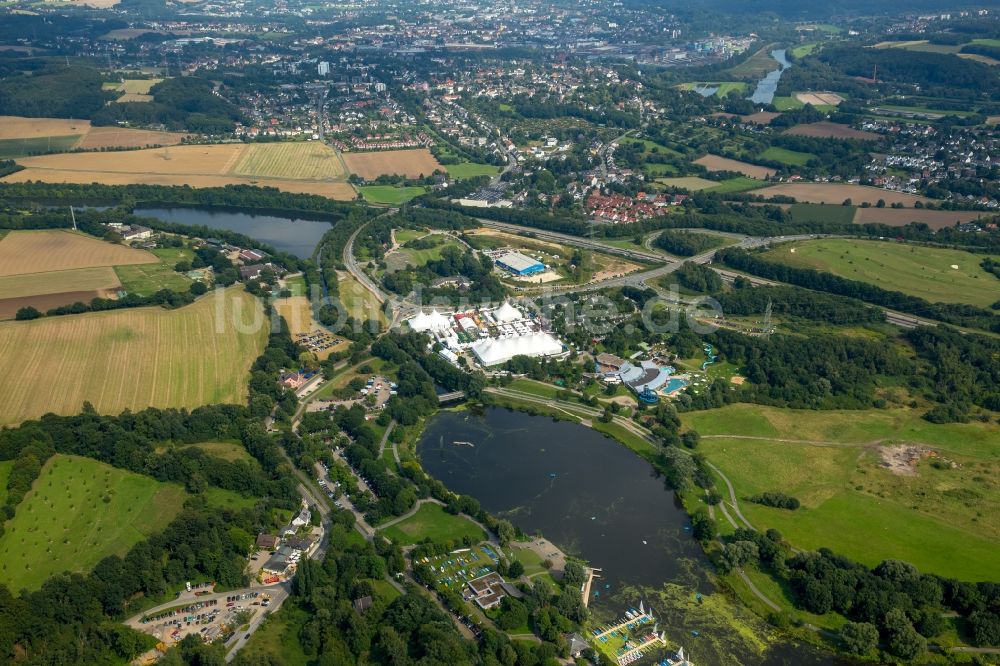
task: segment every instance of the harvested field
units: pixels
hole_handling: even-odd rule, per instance
[[[85,135],[77,148],[85,150],[92,150],[106,148],[143,148],[153,146],[171,146],[179,144],[186,135],[182,133],[112,127],[93,127]]]
[[[278,315],[284,318],[292,338],[315,353],[319,360],[325,360],[332,353],[342,351],[348,348],[351,343],[347,340],[341,339],[340,343],[325,349],[315,347],[302,340],[302,336],[310,336],[318,333],[322,335],[326,330],[313,319],[311,304],[306,296],[293,296],[286,298],[276,299],[273,304]]]
[[[774,169],[747,163],[711,154],[708,154],[692,162],[705,167],[710,171],[728,171],[740,173],[752,178],[763,179],[776,173]]]
[[[345,177],[345,173],[343,165],[334,150],[321,142],[296,142],[292,143],[274,143],[250,144],[231,173],[235,175],[259,178],[274,178],[298,180],[329,180]]]
[[[843,102],[844,98],[837,94],[828,92],[826,93],[795,93],[795,98],[804,104],[809,104],[815,106],[829,105],[836,106]]]
[[[34,273],[0,277],[0,298],[4,299],[45,294],[55,294],[68,291],[82,291],[112,289],[119,287],[119,282],[113,268],[107,267],[90,268]]]
[[[153,101],[153,96],[151,95],[131,93],[125,93],[114,102],[119,103],[148,103]]]
[[[390,175],[397,174],[412,178],[431,175],[436,170],[445,171],[445,167],[440,164],[426,148],[366,153],[347,153],[343,154],[344,161],[349,171],[367,180],[374,179],[381,175]]]
[[[165,34],[160,31],[143,28],[123,28],[109,31],[100,37],[101,40],[116,41],[127,41],[148,33]]]
[[[824,121],[820,122],[798,125],[789,129],[784,133],[788,135],[826,138],[869,140],[876,140],[880,138],[879,134],[857,130],[846,125]]]
[[[126,94],[134,94],[149,95],[152,87],[162,82],[165,79],[159,78],[152,79],[125,79],[119,89]]]
[[[839,183],[785,183],[760,189],[755,193],[767,198],[776,195],[794,197],[799,203],[823,203],[838,204],[849,198],[855,206],[867,202],[874,206],[880,198],[888,205],[899,203],[912,208],[917,201],[925,203],[933,201],[925,197],[872,187]]]
[[[48,118],[29,118],[14,116],[0,116],[0,139],[36,138],[54,136],[61,136],[85,134],[92,128],[89,120],[75,120]]]
[[[52,271],[120,265],[156,263],[160,260],[151,253],[104,241],[75,232],[59,230],[40,230],[36,231],[12,231],[0,240],[0,277]]]
[[[194,408],[201,405],[245,401],[251,364],[264,348],[268,331],[259,302],[241,289],[230,289],[208,296],[189,306],[171,311],[156,307],[130,309],[47,318],[32,321],[0,323],[0,376],[7,378],[0,386],[0,424],[14,424],[50,411],[61,414],[77,414],[85,400],[91,402],[100,413],[115,414],[127,408],[138,410],[149,406]]]
[[[989,214],[978,211],[955,211],[920,209],[858,208],[853,219],[855,224],[878,223],[894,226],[904,226],[912,222],[921,222],[936,230],[953,226],[957,223],[963,223],[977,220]]]
[[[1000,125],[1000,116],[987,116],[985,123],[986,125],[993,126]]]
[[[79,302],[88,303],[94,298],[107,296],[106,291],[71,291],[49,294],[33,295],[0,299],[0,320],[7,319],[13,319],[19,309],[30,306],[43,313],[50,309]]]
[[[992,66],[1000,65],[1000,60],[995,59],[985,55],[966,53],[959,53],[957,57],[977,61]]]
[[[219,187],[231,184],[267,186],[289,192],[317,194],[337,199],[354,199],[354,189],[343,180],[315,180],[295,179],[302,175],[315,174],[318,163],[281,157],[287,146],[303,146],[294,150],[315,149],[309,144],[270,143],[252,147],[242,144],[208,145],[188,145],[124,152],[100,152],[52,155],[18,160],[27,168],[5,178],[7,182],[99,183],[113,185],[125,184],[186,185],[193,187]],[[257,171],[257,175],[242,175],[234,172],[239,166],[248,172]],[[251,163],[246,167],[243,161],[249,155],[253,157]],[[336,162],[325,163],[331,174]],[[289,171],[291,175],[281,176],[281,168]],[[269,158],[271,152],[279,157]]]
[[[775,112],[760,111],[760,112],[755,113],[743,116],[741,118],[743,122],[751,122],[751,123],[767,125],[771,123],[776,118],[782,114]]]

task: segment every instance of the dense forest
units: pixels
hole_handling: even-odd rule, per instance
[[[126,102],[107,105],[90,116],[95,125],[115,125],[123,122],[143,126],[161,125],[171,130],[178,130],[210,135],[231,134],[237,121],[246,121],[237,107],[214,93],[214,87],[211,81],[194,76],[187,76],[167,79],[153,86],[150,92],[154,99],[149,102]]]
[[[98,71],[88,67],[68,66],[54,61],[35,71],[9,75],[0,79],[0,115],[9,115],[33,117],[52,117],[86,119],[98,113],[112,97],[102,90],[102,80]]]

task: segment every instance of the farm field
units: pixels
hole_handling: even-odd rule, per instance
[[[349,171],[367,180],[373,180],[382,175],[400,175],[412,178],[431,175],[436,171],[445,171],[445,167],[440,164],[426,148],[363,153],[344,153],[342,157]]]
[[[0,323],[0,374],[8,379],[0,387],[0,425],[18,423],[50,411],[61,414],[78,413],[84,401],[90,401],[99,412],[116,414],[127,408],[137,410],[148,406],[193,408],[205,404],[245,401],[251,364],[265,346],[268,327],[250,323],[262,316],[258,301],[240,289],[230,289],[172,312],[158,307],[128,309],[40,319],[32,321]]]
[[[16,116],[0,116],[0,140],[54,137],[86,134],[91,128],[90,120],[76,120],[49,118],[31,118]]]
[[[180,144],[186,134],[175,132],[166,132],[150,130],[114,127],[93,127],[84,135],[77,148],[84,150],[95,150],[105,148],[144,148],[154,146],[170,146]]]
[[[832,222],[846,224],[854,221],[856,209],[852,206],[828,204],[795,203],[787,208],[796,222]]]
[[[318,158],[302,151],[323,151],[308,144],[269,143],[265,144],[186,145],[124,152],[99,152],[51,155],[17,160],[27,169],[6,177],[6,182],[24,182],[36,180],[45,182],[124,184],[183,185],[195,187],[219,187],[231,184],[257,184],[275,187],[283,191],[316,194],[337,199],[354,199],[355,193],[351,186],[339,178],[343,173],[336,158]],[[323,174],[322,179],[308,179]]]
[[[770,124],[774,119],[781,115],[779,112],[761,111],[751,114],[741,116],[741,120],[745,122],[749,122],[766,125]]]
[[[688,176],[684,177],[658,178],[655,182],[671,187],[683,188],[693,192],[713,188],[719,185],[719,182],[695,176]]]
[[[182,133],[125,128],[115,126],[103,127],[93,127],[88,120],[71,120],[47,118],[30,118],[11,116],[0,116],[0,152],[4,153],[3,157],[17,157],[54,151],[87,150],[116,147],[133,148],[179,144],[186,135]]]
[[[816,269],[844,277],[873,284],[885,289],[901,292],[920,297],[932,302],[955,302],[987,307],[995,301],[1000,290],[1000,281],[979,266],[985,256],[956,250],[924,247],[887,241],[874,241],[839,239],[823,239],[781,245],[766,253],[767,258],[792,266]]]
[[[795,136],[800,136],[825,138],[868,140],[878,140],[880,136],[874,133],[857,130],[849,126],[825,121],[796,125],[783,133]]]
[[[0,241],[0,277],[42,272],[132,264],[147,264],[156,263],[160,260],[149,252],[107,242],[81,233],[64,230],[33,230],[29,231],[15,230],[5,235]]]
[[[39,477],[16,510],[15,516],[5,526],[5,534],[0,539],[0,551],[4,564],[0,571],[0,581],[12,589],[36,589],[51,575],[64,571],[88,571],[102,559],[112,554],[123,556],[131,546],[164,528],[181,510],[186,494],[180,486],[164,483],[87,458],[57,454],[46,462]]]
[[[993,555],[1000,540],[1000,523],[996,519],[1000,495],[997,473],[1000,462],[1000,429],[994,424],[960,424],[934,425],[922,420],[918,410],[901,409],[858,412],[816,412],[735,404],[721,409],[685,414],[683,421],[703,435],[699,449],[732,480],[743,513],[758,529],[776,528],[795,546],[811,549],[826,547],[872,566],[889,557],[912,563],[922,571],[969,580],[993,580],[1000,572],[1000,562]],[[904,443],[929,448],[946,463],[932,466],[933,457],[925,457],[899,474],[882,465],[886,448]],[[779,491],[797,497],[804,506],[795,512],[748,503],[744,497],[763,491]]]
[[[114,269],[109,267],[95,267],[9,276],[0,277],[0,300],[39,295],[56,294],[69,291],[88,291],[115,290],[120,286]]]
[[[426,193],[426,189],[420,186],[402,187],[397,187],[389,185],[370,185],[359,187],[359,191],[368,203],[398,205],[404,203],[416,197]]]
[[[694,161],[694,163],[703,166],[710,171],[730,171],[740,173],[751,178],[762,179],[773,175],[777,172],[773,169],[711,154],[708,154]]]
[[[480,176],[488,176],[492,177],[500,173],[501,168],[493,165],[467,162],[464,163],[445,165],[446,172],[453,178],[458,179],[470,178]]]
[[[17,138],[0,140],[0,159],[9,159],[55,152],[64,152],[74,149],[80,141],[82,134],[63,136],[51,136],[36,138]]]
[[[786,183],[770,186],[760,190],[759,195],[766,197],[778,195],[792,197],[803,203],[820,203],[839,204],[849,198],[854,206],[865,202],[874,205],[881,199],[887,204],[899,203],[912,208],[917,201],[925,203],[933,200],[921,196],[873,187],[840,183]]]
[[[761,153],[760,157],[767,160],[780,162],[786,165],[795,166],[803,166],[816,157],[812,154],[771,146]]]
[[[236,165],[231,171],[232,175],[245,176],[253,178],[277,178],[297,180],[330,180],[344,177],[346,175],[342,164],[335,151],[321,142],[284,142],[280,143],[269,143],[249,144]]]
[[[955,211],[920,209],[858,208],[853,219],[855,224],[878,223],[894,226],[903,226],[915,221],[924,223],[933,229],[939,229],[961,223],[977,220],[983,217],[985,213],[974,211]]]
[[[477,540],[482,540],[486,536],[479,527],[463,516],[457,516],[446,513],[442,507],[433,503],[424,503],[415,514],[404,520],[381,530],[382,534],[401,546],[416,544],[427,538],[437,542],[452,541],[457,542],[467,537]]]

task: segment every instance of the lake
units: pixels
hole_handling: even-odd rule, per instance
[[[164,221],[188,225],[202,225],[210,228],[223,229],[240,233],[271,246],[277,250],[303,258],[311,257],[320,239],[332,227],[328,222],[235,210],[191,207],[136,208],[135,215],[157,218]]]
[[[650,464],[610,438],[584,426],[499,408],[442,412],[429,421],[416,450],[425,470],[453,491],[475,497],[489,513],[507,518],[527,534],[540,532],[564,551],[603,569],[603,577],[594,582],[599,595],[591,599],[591,610],[600,617],[610,619],[641,599],[651,606],[672,644],[685,646],[698,666],[761,665],[827,665],[848,663],[809,647],[781,643],[764,622],[716,590],[708,575],[710,566],[699,545],[690,536],[687,515]],[[456,441],[473,443],[473,447],[453,445]],[[704,595],[701,603],[696,600],[696,592]],[[692,629],[702,634],[693,638]]]
[[[764,104],[768,104],[772,103],[780,79],[784,71],[792,65],[786,59],[786,51],[783,49],[777,49],[770,52],[771,57],[775,59],[779,66],[779,68],[768,73],[764,78],[759,81],[753,94],[748,98],[755,103]]]

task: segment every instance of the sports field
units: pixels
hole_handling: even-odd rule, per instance
[[[866,202],[874,206],[881,198],[887,206],[897,202],[911,208],[918,201],[925,203],[932,201],[928,198],[901,192],[866,186],[840,183],[800,183],[785,183],[764,188],[758,192],[761,196],[768,197],[778,195],[792,197],[799,202],[839,204],[848,198],[855,206]]]
[[[924,247],[890,241],[872,241],[841,239],[824,239],[780,245],[765,254],[768,258],[789,265],[820,270],[847,278],[874,284],[884,289],[906,293],[934,302],[955,302],[987,307],[996,301],[1000,290],[1000,281],[979,266],[985,256],[956,250]]]
[[[201,145],[181,145],[123,152],[99,152],[60,154],[22,158],[17,161],[27,168],[4,178],[8,182],[36,181],[59,183],[78,183],[176,185],[196,187],[220,187],[232,184],[268,186],[289,192],[317,194],[337,199],[354,199],[354,189],[343,179],[344,171],[340,161],[332,149],[317,143],[296,142],[288,143]]]
[[[426,193],[426,188],[417,186],[405,187],[397,187],[389,185],[370,185],[359,187],[359,191],[368,203],[396,205],[402,204],[416,197]]]
[[[127,408],[137,410],[148,406],[193,408],[204,404],[244,402],[247,393],[250,365],[263,349],[268,331],[258,301],[239,287],[210,295],[189,306],[171,311],[157,307],[128,309],[40,319],[32,321],[0,323],[0,376],[7,378],[0,385],[0,425],[18,423],[50,411],[61,414],[77,414],[86,400],[92,403],[99,412],[116,414]]]
[[[466,163],[451,164],[444,167],[452,178],[461,179],[482,176],[495,176],[501,171],[500,167],[494,165],[465,162]]]
[[[7,233],[0,241],[0,276],[9,276],[43,272],[133,264],[147,264],[160,262],[158,258],[149,252],[111,243],[80,233],[64,230],[43,230],[19,231]]]
[[[36,589],[51,575],[65,571],[88,571],[102,559],[112,554],[123,556],[131,546],[164,528],[181,510],[186,494],[179,485],[161,483],[151,478],[122,470],[88,458],[56,454],[45,463],[39,477],[16,510],[15,517],[5,525],[5,534],[0,539],[0,581],[13,590]]]
[[[440,505],[427,503],[420,506],[416,513],[402,521],[382,530],[382,534],[401,546],[416,544],[427,538],[438,543],[448,541],[458,542],[467,537],[477,540],[482,540],[486,536],[480,528],[463,516],[457,516],[446,513]]]
[[[426,148],[362,153],[349,152],[343,154],[343,158],[349,171],[367,180],[373,180],[382,175],[400,175],[410,178],[432,175],[436,171],[445,171],[445,169]]]
[[[908,561],[923,571],[968,580],[995,580],[1000,573],[1000,561],[994,556],[1000,544],[1000,522],[996,518],[1000,504],[1000,427],[995,424],[931,424],[923,420],[919,410],[901,409],[854,412],[801,411],[751,405],[733,405],[724,408],[687,414],[682,421],[703,435],[699,448],[734,484],[741,511],[757,529],[776,528],[796,547],[812,549],[826,547],[872,566],[887,557]],[[887,451],[898,445],[921,446],[929,452],[898,474],[882,464]],[[746,496],[765,491],[780,491],[798,498],[803,507],[796,511],[776,509],[745,501]]]

